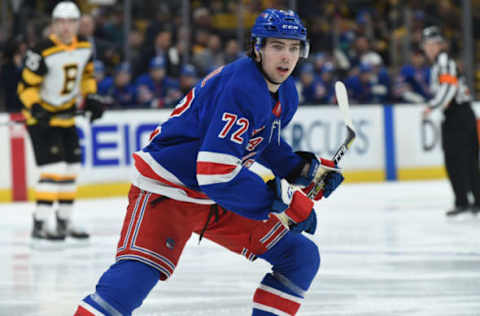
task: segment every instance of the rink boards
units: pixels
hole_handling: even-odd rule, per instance
[[[422,105],[357,105],[351,107],[351,113],[357,132],[357,138],[348,154],[344,158],[345,179],[350,182],[441,178],[445,176],[440,138],[441,113],[434,113],[429,120],[423,121],[421,117]],[[130,110],[121,112],[111,111],[107,112],[102,119],[90,124],[81,117],[76,120],[83,153],[83,169],[78,179],[79,185],[78,197],[99,197],[119,195],[127,191],[132,168],[132,153],[142,147],[146,142],[151,131],[160,123],[167,119],[171,110]],[[25,194],[32,198],[32,188],[38,175],[35,167],[29,139],[22,125],[14,124],[7,126],[1,124],[9,120],[9,114],[0,114],[0,140],[2,147],[0,154],[0,203],[21,199],[22,191],[28,188]],[[345,137],[346,130],[341,115],[336,106],[314,106],[300,108],[292,121],[284,131],[283,136],[295,150],[313,151],[324,157],[331,157]],[[480,109],[480,104],[475,104],[477,114]]]

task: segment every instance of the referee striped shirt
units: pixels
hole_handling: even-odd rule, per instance
[[[435,62],[431,69],[430,88],[434,96],[428,103],[428,106],[432,109],[436,109],[438,108],[444,110],[448,107],[462,104],[471,101],[471,97],[463,76],[459,76],[456,62],[448,56],[446,52],[441,52],[437,57]]]

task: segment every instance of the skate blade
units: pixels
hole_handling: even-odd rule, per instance
[[[41,239],[31,238],[30,244],[30,248],[35,250],[48,251],[58,251],[63,250],[67,247],[66,246],[65,240],[53,240]]]
[[[81,248],[90,246],[91,242],[91,237],[89,238],[83,239],[75,238],[67,236],[66,240],[65,242],[68,247],[75,248]]]
[[[465,222],[475,220],[479,217],[470,212],[465,212],[454,216],[447,216],[447,221],[456,222]]]

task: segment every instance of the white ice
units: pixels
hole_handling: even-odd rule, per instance
[[[468,216],[462,220],[447,220],[443,214],[452,204],[452,194],[446,180],[423,182],[407,182],[343,185],[328,199],[318,204],[318,230],[313,239],[319,246],[322,258],[321,268],[299,312],[298,316],[343,315],[381,316],[386,315],[416,315],[455,316],[480,315],[480,218]],[[99,277],[112,263],[126,205],[126,198],[82,200],[76,204],[76,221],[89,229],[93,236],[89,243],[66,242],[63,246],[50,246],[34,247],[30,239],[32,203],[0,204],[1,221],[0,226],[0,316],[72,315],[77,305],[84,296],[92,292]],[[155,316],[188,316],[202,315],[217,316],[250,316],[252,294],[269,266],[259,260],[253,263],[206,240],[199,245],[195,234],[185,250],[175,273],[168,282],[159,282],[140,308],[133,315]]]

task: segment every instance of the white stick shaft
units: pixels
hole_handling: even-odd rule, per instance
[[[354,130],[352,120],[350,114],[349,108],[349,104],[347,92],[345,85],[341,81],[337,81],[335,84],[335,90],[337,101],[340,111],[341,111],[344,118],[345,124],[353,130]]]

